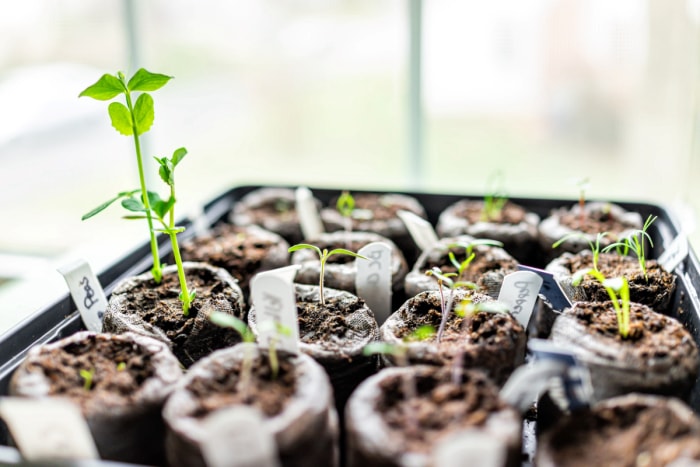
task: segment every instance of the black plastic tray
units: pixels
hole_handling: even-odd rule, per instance
[[[9,381],[12,373],[24,358],[28,350],[35,345],[57,340],[83,329],[82,322],[70,297],[67,293],[52,304],[38,311],[0,337],[0,395],[7,395]],[[678,277],[676,290],[670,315],[682,322],[693,335],[696,342],[700,347],[700,301],[697,294],[700,284],[700,265],[693,250],[675,270]],[[651,232],[654,243],[652,257],[656,258],[667,248],[680,231],[678,223],[664,207],[653,204],[612,201],[626,209],[638,212],[645,218],[650,214],[658,216]],[[144,244],[97,276],[108,295],[120,279],[150,270],[150,248]],[[263,186],[243,186],[234,188],[219,196],[205,206],[203,223],[209,226],[226,219],[233,206],[242,196]],[[440,213],[451,204],[461,199],[482,199],[480,195],[401,192],[419,199],[425,208],[429,219],[434,226]],[[578,200],[568,199],[538,199],[512,197],[512,201],[536,213],[542,218],[547,217],[552,209],[575,204]],[[533,422],[526,419],[526,433],[524,441],[524,449],[529,458],[534,449]],[[339,189],[312,188],[314,195],[326,205],[339,193]],[[700,412],[700,377],[695,381],[689,403],[696,412]],[[8,445],[8,435],[5,426],[0,422],[0,445]],[[169,255],[169,243],[162,239],[162,255]],[[383,190],[353,190],[353,193],[387,193]],[[190,238],[195,233],[190,229],[182,235]],[[529,460],[524,460],[524,465],[529,465]]]

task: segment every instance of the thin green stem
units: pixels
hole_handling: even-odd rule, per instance
[[[324,279],[325,267],[325,263],[327,259],[327,251],[324,250],[323,255],[321,259],[321,263],[320,274],[319,284],[320,302],[321,306],[325,306],[324,289]]]
[[[181,289],[181,299],[183,306],[183,315],[188,316],[191,303],[191,297],[187,285],[186,278],[183,266],[177,239],[177,233],[175,229],[174,212],[174,204],[169,211],[169,220],[168,233],[170,237],[174,257],[177,267],[179,281]],[[175,199],[175,190],[174,185],[171,185],[171,199]]]
[[[149,230],[151,251],[153,258],[153,266],[151,271],[156,283],[160,283],[162,279],[162,270],[156,236],[153,226],[153,222],[145,177],[139,137],[135,121],[133,107],[129,90],[125,89],[125,94],[127,106],[132,118],[132,126],[139,177],[140,185],[145,212]]]

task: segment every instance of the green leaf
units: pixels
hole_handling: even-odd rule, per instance
[[[175,203],[175,199],[172,197],[166,201],[160,200],[156,202],[151,205],[152,210],[157,214],[159,218],[164,218],[169,211]]]
[[[123,218],[121,219],[130,220],[136,220],[147,219],[147,216],[143,215],[126,215],[121,217]]]
[[[104,74],[98,81],[84,90],[79,94],[79,98],[84,96],[103,101],[109,100],[120,94],[126,92],[123,83],[115,76],[108,74]]]
[[[172,161],[171,161],[165,157],[161,158],[155,157],[154,158],[159,165],[159,175],[161,178],[167,185],[172,186],[174,185],[174,169]]]
[[[164,86],[173,77],[162,74],[152,73],[142,68],[136,72],[128,82],[127,86],[130,91],[154,91]]]
[[[108,110],[112,125],[120,134],[128,136],[133,134],[132,121],[129,111],[125,105],[117,102],[114,102],[109,105]]]
[[[334,249],[329,252],[328,255],[329,257],[336,254],[341,254],[367,260],[368,258],[346,249],[338,248],[339,249]]]
[[[171,159],[173,168],[177,166],[182,159],[186,156],[188,152],[187,152],[186,148],[182,147],[175,150]]]
[[[136,130],[139,135],[140,135],[148,131],[152,126],[154,119],[154,111],[153,98],[148,93],[143,93],[137,98],[134,108],[134,115]]]
[[[255,338],[249,327],[241,320],[233,316],[223,312],[218,311],[214,311],[209,315],[209,320],[214,324],[218,326],[232,328],[240,334],[244,342],[254,342]]]
[[[312,249],[316,251],[319,256],[320,259],[322,255],[322,254],[321,250],[317,247],[313,245],[307,244],[302,244],[304,243],[300,244],[299,244],[291,246],[288,250],[289,253],[291,253],[298,250],[305,249]]]
[[[343,191],[339,197],[336,203],[336,208],[340,214],[344,217],[350,217],[355,206],[355,201],[352,195],[347,191]]]
[[[108,207],[113,203],[121,197],[117,196],[103,203],[97,207],[82,216],[81,220],[85,220],[90,218],[94,216],[102,211]]]
[[[419,327],[411,334],[410,339],[411,340],[423,341],[432,337],[437,333],[433,325],[423,325]]]
[[[124,208],[132,212],[144,212],[145,208],[142,202],[134,198],[127,198],[122,201],[121,204]]]

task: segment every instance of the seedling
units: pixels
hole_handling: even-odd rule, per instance
[[[478,285],[472,282],[453,280],[452,277],[458,277],[458,273],[442,273],[439,267],[434,267],[430,270],[426,271],[426,275],[433,276],[437,279],[440,296],[441,308],[441,321],[437,335],[437,342],[440,343],[446,325],[448,316],[453,304],[455,290],[460,287],[465,287],[474,290],[478,289]],[[446,286],[451,289],[446,302],[443,290],[443,286]]]
[[[494,240],[486,239],[479,239],[469,242],[458,242],[448,245],[447,248],[462,247],[465,249],[465,259],[461,262],[458,261],[452,251],[448,251],[448,258],[457,271],[456,273],[443,273],[440,268],[435,267],[425,272],[426,275],[433,276],[437,278],[441,301],[442,318],[437,337],[438,342],[440,342],[443,334],[449,312],[451,310],[455,289],[462,287],[466,287],[472,289],[478,289],[478,286],[472,282],[465,280],[466,271],[476,255],[472,248],[478,245],[485,245],[503,247],[502,243]],[[443,289],[443,285],[445,285],[451,290],[446,304]]]
[[[433,327],[429,325],[425,325],[418,328],[412,333],[401,341],[397,343],[377,342],[370,343],[363,348],[363,355],[368,356],[375,354],[392,355],[396,360],[397,365],[404,368],[408,368],[409,364],[407,342],[427,340],[436,334]],[[409,406],[408,402],[417,399],[416,381],[407,372],[402,379],[402,383],[404,396],[407,403],[405,406],[405,417],[407,424],[407,431],[410,433],[418,433],[418,421],[415,414]]]
[[[140,199],[143,204],[149,232],[153,266],[151,270],[154,280],[159,284],[162,279],[162,268],[152,218],[150,201],[146,184],[139,136],[150,130],[154,120],[154,110],[153,99],[147,91],[156,91],[165,85],[172,77],[157,73],[153,73],[141,68],[127,82],[123,73],[119,72],[115,75],[105,74],[95,83],[81,92],[78,97],[86,96],[101,101],[108,101],[123,94],[125,98],[126,106],[118,102],[113,102],[107,107],[112,125],[120,134],[133,137],[139,177],[140,189],[122,192],[81,217],[85,220],[104,210],[115,201],[122,199],[122,206],[130,210],[128,205],[134,201],[133,196],[140,191]],[[141,93],[133,104],[132,95],[135,91]]]
[[[212,311],[208,319],[214,324],[221,327],[230,328],[238,332],[244,343],[255,343],[255,337],[249,327],[241,320],[229,314],[218,311]],[[249,398],[252,375],[252,370],[253,350],[252,346],[247,346],[243,360],[237,390],[243,397],[246,402]]]
[[[647,232],[648,228],[657,220],[657,216],[649,215],[644,224],[642,229],[633,231],[630,235],[623,239],[613,243],[604,248],[602,252],[607,252],[614,249],[620,254],[624,256],[628,255],[631,250],[637,258],[640,268],[646,280],[648,280],[646,263],[645,246],[645,241],[649,242],[650,247],[654,247],[652,238]]]
[[[85,369],[80,369],[79,372],[80,377],[83,379],[83,389],[86,391],[90,391],[93,385],[94,377],[94,369],[87,370]]]
[[[579,190],[579,219],[581,228],[585,223],[585,211],[584,211],[586,199],[586,191],[590,186],[590,177],[585,177],[578,180],[576,184]]]
[[[506,305],[497,301],[488,301],[475,303],[470,299],[467,298],[459,303],[455,308],[454,312],[458,316],[463,318],[462,324],[462,331],[466,334],[465,341],[469,341],[469,335],[466,331],[467,325],[474,315],[480,312],[499,313],[509,313],[510,311]],[[462,380],[464,356],[464,346],[459,346],[457,350],[457,355],[454,357],[452,367],[452,382],[456,385],[460,385]]]
[[[588,242],[592,255],[592,265],[594,270],[598,271],[598,265],[600,253],[606,251],[605,249],[601,250],[601,240],[610,233],[607,232],[597,233],[595,241],[590,240],[590,237],[581,232],[571,232],[560,239],[552,245],[552,249],[557,248],[567,240],[579,238]]]
[[[571,283],[575,286],[579,286],[584,276],[589,274],[601,283],[608,293],[616,313],[618,325],[618,332],[623,339],[629,335],[630,325],[630,298],[629,285],[627,279],[623,277],[607,279],[603,274],[598,271],[591,269],[587,269],[576,272]]]
[[[124,362],[119,362],[116,367],[117,371],[119,371],[120,372],[125,370],[126,368],[126,363]]]
[[[312,249],[318,254],[321,266],[319,277],[319,288],[320,302],[321,306],[325,306],[324,287],[324,276],[326,263],[330,257],[336,254],[348,255],[357,258],[367,260],[368,258],[346,249],[334,249],[330,251],[326,249],[321,250],[321,249],[313,245],[307,244],[298,244],[289,248],[287,252],[291,253],[298,250],[305,249]]]
[[[483,203],[483,210],[481,216],[481,221],[494,221],[500,219],[502,210],[504,206],[507,202],[508,198],[503,191],[503,173],[497,170],[489,179],[487,193],[484,198]]]
[[[351,240],[352,224],[352,216],[355,205],[355,201],[352,195],[347,191],[343,191],[336,202],[336,208],[344,219],[344,226],[346,234],[346,246],[349,250],[351,246],[350,242]]]

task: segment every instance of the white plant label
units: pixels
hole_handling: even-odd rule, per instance
[[[665,250],[663,254],[659,257],[658,262],[661,266],[669,272],[673,272],[679,264],[683,262],[688,255],[689,251],[688,240],[685,235],[678,235]]]
[[[107,300],[103,289],[88,263],[82,259],[62,267],[57,270],[63,275],[75,304],[87,329],[94,332],[101,332],[102,326],[102,319],[107,306]]]
[[[426,251],[435,246],[438,242],[438,236],[430,222],[413,213],[408,211],[401,210],[397,212],[398,217],[402,220],[412,238],[421,251]]]
[[[87,424],[84,419],[79,408],[69,401],[55,398],[49,399],[34,399],[8,397],[0,399],[0,416],[6,423],[24,459],[31,461],[39,461],[81,459],[100,459]]]
[[[306,187],[298,187],[295,193],[297,214],[299,218],[300,225],[304,238],[309,240],[318,238],[324,231],[323,224],[314,200],[312,192]]]
[[[533,312],[540,289],[543,283],[543,278],[531,271],[518,271],[508,274],[504,279],[498,297],[498,301],[506,304],[509,308],[512,314],[518,321],[523,326],[527,329],[529,323],[532,316]]]
[[[391,249],[387,244],[379,242],[373,242],[360,249],[357,253],[369,259],[356,258],[355,262],[357,267],[356,284],[357,295],[365,300],[369,308],[373,311],[378,324],[381,325],[391,313],[392,283],[392,275],[391,271],[392,255]]]
[[[218,410],[207,416],[203,423],[206,433],[202,447],[202,452],[208,467],[255,467],[259,466],[276,467],[280,465],[277,455],[276,445],[272,434],[265,428],[262,416],[258,410],[247,406],[236,406]]]
[[[490,434],[484,433],[474,429],[467,429],[455,433],[437,444],[434,451],[432,464],[438,466],[446,466],[471,465],[483,467],[500,467],[506,464],[507,448],[504,442]]]
[[[296,296],[293,280],[301,265],[294,265],[259,273],[251,280],[251,294],[255,308],[259,342],[260,347],[268,349],[273,341],[276,349],[281,349],[296,354],[298,353],[299,330],[297,317]],[[280,332],[280,327],[290,332],[286,333]]]

